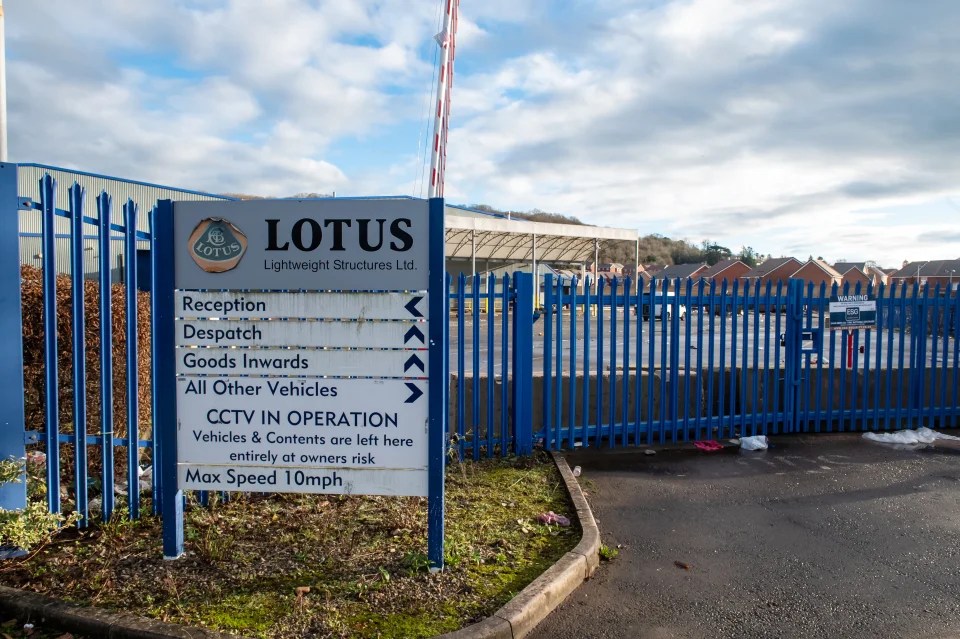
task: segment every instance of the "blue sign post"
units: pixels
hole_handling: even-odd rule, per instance
[[[161,511],[163,526],[163,554],[165,559],[176,559],[183,555],[184,532],[183,515],[183,492],[177,486],[177,403],[175,357],[174,272],[174,227],[173,204],[170,200],[161,200],[153,211],[151,223],[153,237],[152,292],[153,327],[154,418],[156,435],[154,453],[154,470],[159,468]]]
[[[199,490],[427,496],[428,502],[428,556],[434,570],[443,567],[444,482],[447,384],[443,201],[341,199],[234,202],[160,202],[154,220],[153,292],[156,321],[155,383],[165,558],[178,558],[183,552],[183,490]]]
[[[429,436],[428,453],[429,457],[428,516],[428,557],[434,570],[442,569],[444,552],[445,488],[444,482],[446,457],[447,407],[445,399],[449,383],[448,365],[446,354],[448,324],[446,307],[447,293],[445,270],[445,244],[444,199],[432,198],[429,205],[429,363],[430,377],[428,382],[429,398]]]

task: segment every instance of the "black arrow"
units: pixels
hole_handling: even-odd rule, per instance
[[[410,397],[405,400],[405,403],[413,403],[420,397],[424,394],[422,390],[415,384],[407,382],[406,385],[411,392]]]
[[[411,299],[404,307],[407,310],[415,317],[423,317],[423,314],[416,308],[417,304],[423,299],[422,295]]]
[[[404,372],[415,366],[419,368],[421,372],[425,372],[425,368],[422,360],[414,353],[405,363],[404,368]]]
[[[416,326],[412,326],[404,335],[404,345],[413,337],[417,337],[423,345],[425,342],[425,337],[422,331]]]

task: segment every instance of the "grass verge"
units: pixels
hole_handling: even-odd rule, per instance
[[[546,455],[534,458],[455,463],[448,468],[446,486],[445,571],[429,574],[426,556],[426,503],[425,499],[345,496],[239,495],[208,508],[190,507],[185,524],[187,556],[174,562],[162,561],[159,520],[148,516],[135,523],[121,519],[83,531],[68,530],[32,556],[0,565],[0,582],[79,603],[132,612],[168,621],[258,637],[427,637],[460,628],[491,614],[576,544],[581,533],[575,522],[568,528],[538,524],[537,515],[551,510],[574,518],[565,487],[552,461]]]

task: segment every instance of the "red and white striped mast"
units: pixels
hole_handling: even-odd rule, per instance
[[[459,0],[444,0],[446,5],[442,31],[434,37],[441,48],[440,66],[438,75],[437,96],[431,165],[429,197],[443,197],[444,180],[446,161],[446,148],[449,125],[449,119],[455,55],[455,39],[459,6]]]

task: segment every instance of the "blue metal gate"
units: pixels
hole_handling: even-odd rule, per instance
[[[532,276],[518,273],[499,281],[476,276],[451,282],[451,351],[457,360],[452,366],[451,437],[458,455],[477,457],[524,451],[530,443],[554,450],[580,447],[648,445],[763,434],[888,430],[921,426],[954,427],[960,424],[960,314],[956,292],[920,286],[884,286],[862,289],[877,297],[877,326],[871,330],[829,330],[828,313],[831,293],[861,293],[861,288],[813,286],[796,279],[784,284],[748,285],[656,280],[636,286],[629,281],[598,282],[595,289],[545,276],[542,295],[535,294]],[[543,308],[535,309],[536,299],[544,299]]]
[[[794,279],[786,285],[731,286],[678,281],[642,283],[600,281],[596,292],[569,292],[546,276],[543,318],[542,384],[539,401],[543,421],[535,421],[535,430],[547,448],[636,445],[763,434],[881,430],[924,426],[956,427],[960,421],[960,344],[960,305],[955,291],[916,286],[882,286],[863,290],[877,298],[878,322],[874,330],[830,330],[828,317],[830,294],[860,294],[860,288],[816,288]]]

